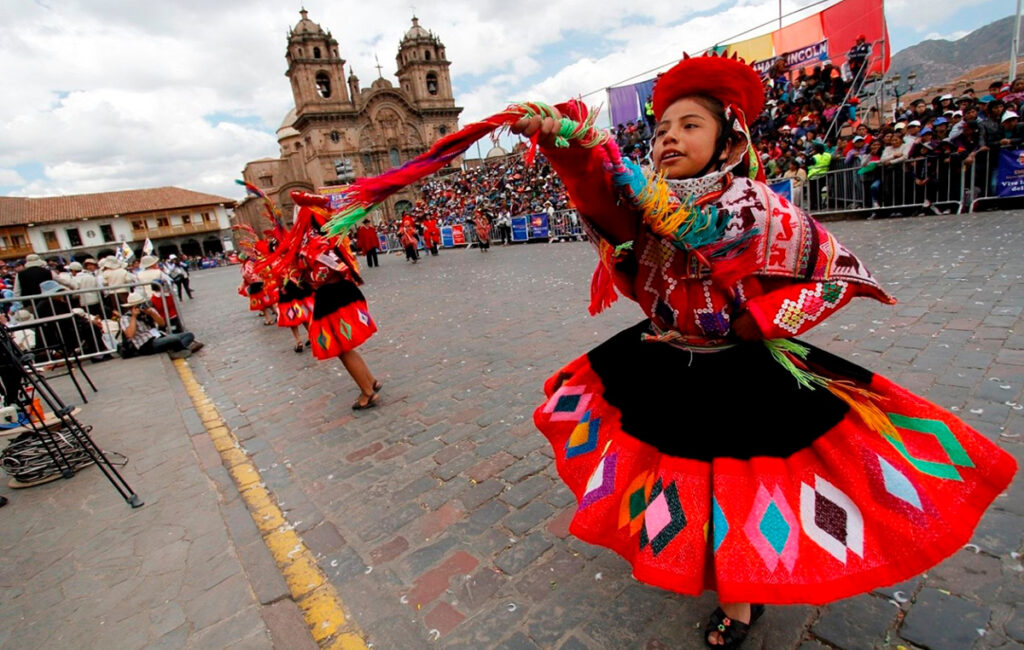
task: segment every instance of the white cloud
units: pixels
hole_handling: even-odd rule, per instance
[[[958,30],[948,34],[941,34],[937,32],[931,32],[924,36],[922,40],[942,40],[955,41],[960,39],[971,32],[967,30]]]
[[[14,169],[4,169],[0,168],[0,187],[5,186],[19,186],[24,184],[25,182],[24,178]]]

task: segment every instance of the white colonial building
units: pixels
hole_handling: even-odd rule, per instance
[[[41,255],[80,259],[111,255],[125,242],[138,256],[148,238],[162,258],[170,254],[202,255],[231,249],[231,211],[234,199],[173,187],[148,189],[40,198],[0,197],[0,259],[16,259],[33,252]]]

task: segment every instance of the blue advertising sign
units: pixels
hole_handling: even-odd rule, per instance
[[[548,213],[537,213],[529,216],[529,238],[543,238],[545,239],[549,237]]]
[[[528,232],[527,228],[528,222],[528,218],[524,216],[520,217],[515,217],[511,219],[511,233],[512,241],[523,242],[528,240]]]
[[[443,226],[440,228],[441,234],[441,246],[445,248],[450,248],[454,246],[454,240],[453,231],[451,226]]]
[[[1024,196],[1024,150],[1001,150],[999,158],[996,177],[997,187],[997,196],[1001,197]]]
[[[792,179],[784,179],[782,180],[777,180],[769,183],[770,189],[780,196],[791,202],[793,199],[793,188]]]

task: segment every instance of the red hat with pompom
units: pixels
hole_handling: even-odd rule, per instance
[[[653,108],[656,119],[660,119],[666,109],[676,100],[686,96],[701,95],[713,97],[727,106],[733,105],[742,111],[747,122],[751,122],[760,115],[764,104],[764,88],[760,75],[743,60],[734,56],[730,58],[709,53],[699,57],[690,57],[684,53],[684,59],[657,78],[653,91]]]

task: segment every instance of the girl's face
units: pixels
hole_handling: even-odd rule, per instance
[[[656,125],[652,149],[652,160],[656,169],[670,179],[683,179],[693,177],[707,166],[715,151],[716,142],[719,136],[719,120],[700,102],[688,97],[675,100],[665,111],[660,122]],[[731,144],[726,146],[721,159],[726,160],[731,152]]]

